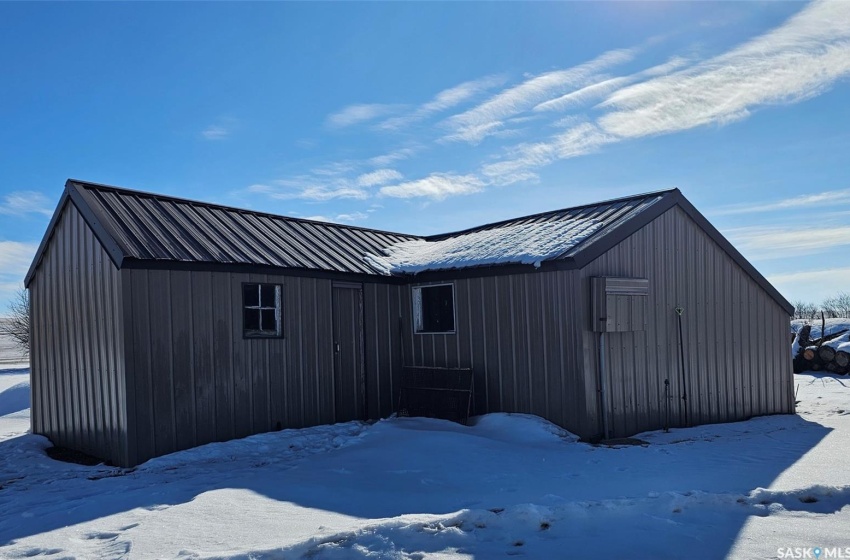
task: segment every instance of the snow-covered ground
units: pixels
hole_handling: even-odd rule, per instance
[[[438,420],[405,418],[283,431],[203,447],[152,460],[134,470],[81,466],[53,461],[46,456],[47,439],[27,434],[26,369],[0,369],[0,470],[0,558],[219,558],[252,560],[287,558],[490,558],[510,556],[533,558],[782,558],[800,549],[840,552],[850,559],[850,379],[827,375],[797,374],[799,415],[758,418],[745,422],[642,434],[648,445],[613,448],[578,443],[571,435],[533,416],[499,414],[484,416],[470,428]]]
[[[12,337],[0,333],[0,367],[6,367],[24,362],[27,360],[26,354],[19,346]],[[5,326],[8,320],[5,318],[0,318],[0,326]]]

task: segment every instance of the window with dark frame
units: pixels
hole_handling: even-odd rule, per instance
[[[243,336],[247,338],[269,338],[282,337],[281,285],[275,284],[244,283],[243,288]]]
[[[413,298],[414,332],[419,333],[455,333],[455,319],[453,285],[449,284],[430,286],[413,287]]]

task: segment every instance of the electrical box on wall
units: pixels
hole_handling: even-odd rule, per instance
[[[595,332],[615,332],[642,331],[646,329],[649,286],[649,280],[641,278],[607,277],[592,277],[591,282],[591,329]]]

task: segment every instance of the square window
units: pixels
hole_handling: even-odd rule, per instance
[[[455,333],[455,318],[453,285],[448,283],[443,285],[413,287],[413,296],[414,332],[419,333]]]
[[[246,283],[243,286],[243,336],[247,338],[275,338],[282,337],[282,333],[281,284],[268,284]]]

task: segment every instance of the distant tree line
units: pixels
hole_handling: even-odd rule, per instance
[[[792,302],[795,308],[794,319],[813,319],[819,317],[822,311],[826,318],[850,318],[850,293],[844,292],[839,293],[823,300],[820,304],[804,301],[798,301]]]

